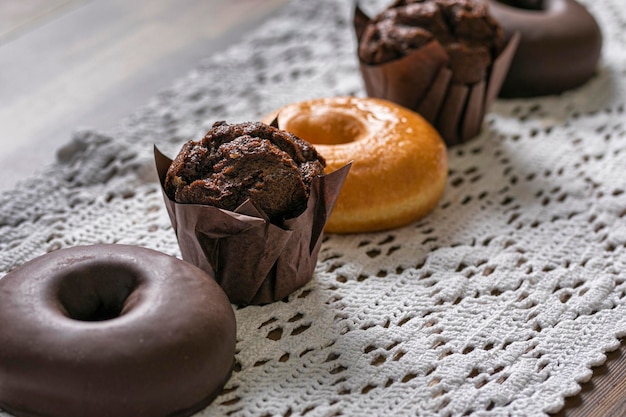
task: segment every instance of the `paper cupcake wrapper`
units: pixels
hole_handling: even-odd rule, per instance
[[[517,32],[508,42],[504,49],[494,60],[485,80],[471,85],[452,83],[452,71],[448,68],[449,56],[439,42],[434,41],[399,59],[378,65],[370,65],[360,61],[360,68],[366,91],[369,96],[388,100],[413,110],[420,114],[438,130],[448,146],[464,142],[475,136],[480,132],[483,120],[493,101],[497,96],[506,76],[521,36]],[[354,28],[359,42],[367,24],[371,19],[356,5],[354,16]]]
[[[329,218],[350,167],[347,165],[332,173],[315,178],[312,183],[306,210],[297,217],[285,220],[282,227],[271,223],[266,215],[248,199],[233,212],[206,205],[176,203],[167,196],[163,187],[167,170],[173,161],[154,147],[155,161],[165,204],[184,260],[199,267],[211,275],[224,290],[233,304],[241,305],[270,303],[284,298],[305,284],[312,278],[322,240],[324,226]]]

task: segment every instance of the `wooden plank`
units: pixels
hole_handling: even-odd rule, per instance
[[[566,399],[564,407],[560,412],[553,414],[553,417],[619,417],[626,416],[626,344],[623,340],[620,348],[613,352],[607,353],[607,360],[603,365],[593,369],[593,376],[589,381],[581,385],[581,392],[577,395]]]
[[[63,13],[0,45],[0,189],[8,189],[19,177],[32,175],[36,168],[53,161],[56,149],[70,139],[72,130],[84,127],[106,129],[113,126],[160,90],[169,86],[174,79],[188,73],[201,59],[233,42],[288,1],[218,0],[209,1],[187,0],[92,0],[77,7],[66,8]],[[16,154],[25,155],[21,164],[15,165]]]
[[[82,0],[5,0],[0,2],[0,43],[4,42],[33,26],[41,23],[46,20],[63,11],[63,9],[73,4],[77,3]]]

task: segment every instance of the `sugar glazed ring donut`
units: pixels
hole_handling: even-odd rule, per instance
[[[501,25],[507,38],[517,32],[521,33],[521,39],[500,93],[500,97],[528,97],[555,94],[580,86],[586,82],[595,74],[602,48],[602,34],[594,17],[579,3],[573,0],[489,0],[490,11],[492,15]]]
[[[18,416],[57,416],[61,417],[108,416],[187,416],[202,409],[218,394],[230,375],[234,360],[235,336],[235,320],[231,305],[220,287],[201,270],[176,258],[152,250],[124,245],[95,245],[60,250],[34,259],[0,279],[0,408]]]
[[[370,98],[339,97],[317,99],[287,105],[266,118],[270,120],[277,116],[280,127],[313,144],[326,161],[326,171],[331,172],[352,161],[353,163],[325,230],[331,233],[348,233],[378,231],[405,225],[427,214],[438,202],[443,192],[447,178],[447,154],[444,142],[435,129],[419,115],[405,108],[385,100]]]

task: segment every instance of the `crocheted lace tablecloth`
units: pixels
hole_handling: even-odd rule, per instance
[[[450,178],[443,199],[431,215],[406,227],[381,233],[325,236],[313,281],[281,303],[236,309],[238,336],[235,371],[221,395],[199,416],[450,416],[465,415],[490,416],[541,415],[561,409],[565,397],[578,393],[580,382],[590,379],[592,367],[605,361],[604,352],[617,348],[626,330],[626,129],[623,118],[626,99],[626,11],[621,0],[588,0],[584,2],[600,22],[605,40],[599,73],[585,86],[561,95],[536,99],[497,101],[486,118],[482,133],[474,140],[449,150]],[[241,42],[199,64],[197,68],[107,132],[79,131],[58,154],[58,162],[0,196],[0,277],[31,258],[60,248],[102,242],[136,244],[179,256],[176,240],[165,211],[152,160],[153,144],[173,156],[185,141],[201,137],[215,120],[252,121],[281,105],[313,97],[365,94],[357,68],[351,0],[294,0]],[[363,1],[364,10],[377,11],[383,1]]]

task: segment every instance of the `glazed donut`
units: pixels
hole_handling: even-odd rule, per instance
[[[95,245],[59,250],[29,261],[0,280],[0,408],[18,416],[57,416],[61,417],[108,416],[187,416],[202,409],[218,394],[230,375],[234,360],[235,336],[235,321],[231,304],[217,283],[201,270],[179,259],[148,249],[123,245]]]
[[[556,94],[582,85],[594,75],[600,58],[602,46],[602,34],[594,17],[579,3],[573,0],[489,0],[491,14],[501,25],[507,38],[517,32],[521,34],[520,42],[506,78],[500,92],[500,97],[527,97]]]
[[[447,154],[444,142],[435,129],[418,114],[398,105],[385,100],[370,98],[339,97],[335,98],[324,98],[290,104],[272,113],[263,120],[270,121],[276,116],[280,127],[313,144],[326,161],[326,172],[332,172],[352,161],[352,165],[325,230],[330,233],[349,233],[377,231],[402,226],[427,214],[436,204],[442,195],[447,178]]]

